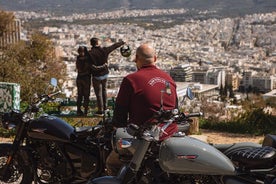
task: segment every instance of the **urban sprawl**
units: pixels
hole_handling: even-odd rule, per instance
[[[226,86],[232,86],[233,90],[241,93],[251,90],[262,93],[264,97],[269,97],[276,96],[276,12],[264,14],[254,14],[241,17],[217,19],[213,18],[202,20],[190,19],[174,25],[168,28],[156,29],[147,29],[147,25],[143,27],[131,22],[124,22],[93,24],[94,20],[108,19],[109,20],[115,20],[125,17],[132,18],[155,15],[159,15],[156,21],[167,24],[175,20],[167,18],[163,20],[160,15],[185,13],[184,9],[171,10],[151,10],[143,11],[135,10],[131,11],[121,10],[111,12],[90,14],[75,14],[68,16],[57,17],[48,13],[22,12],[16,12],[16,16],[20,19],[22,23],[35,19],[41,19],[46,22],[53,20],[65,21],[59,26],[53,27],[47,26],[40,29],[43,33],[50,36],[55,44],[58,56],[62,57],[68,68],[67,73],[68,75],[67,80],[64,84],[67,89],[68,97],[72,98],[76,98],[76,87],[75,83],[76,75],[75,64],[78,45],[86,45],[90,48],[89,41],[91,37],[97,37],[101,39],[103,44],[107,46],[121,39],[125,41],[132,49],[132,54],[128,59],[120,55],[119,49],[111,54],[109,58],[110,75],[109,78],[109,95],[116,95],[121,79],[127,74],[136,70],[135,63],[132,62],[135,56],[135,49],[143,42],[151,42],[155,46],[158,57],[157,65],[171,74],[171,75],[179,85],[179,91],[187,85],[193,87],[195,91],[208,91],[209,95],[217,99],[219,88]],[[22,39],[27,38],[28,32],[22,28],[21,33]],[[78,24],[78,20],[89,20],[90,24],[84,25]],[[148,23],[149,28],[156,20],[152,20],[152,23]],[[93,98],[93,89],[91,93]]]

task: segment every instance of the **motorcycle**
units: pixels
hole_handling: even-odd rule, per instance
[[[212,145],[192,137],[186,135],[182,130],[174,131],[174,126],[181,125],[187,125],[192,121],[190,117],[198,117],[203,114],[197,113],[186,114],[176,109],[167,111],[160,109],[151,121],[139,126],[132,124],[125,128],[118,128],[114,133],[112,141],[112,147],[120,156],[125,163],[119,172],[117,176],[104,176],[97,178],[92,178],[86,184],[136,184],[134,183],[145,184],[152,183],[156,184],[170,183],[193,184],[276,184],[276,135],[267,135],[264,140],[262,145],[246,143],[223,145]]]
[[[45,114],[37,115],[40,109],[42,104],[54,100],[54,96],[60,94],[61,92],[57,85],[57,79],[51,78],[51,93],[39,96],[37,101],[30,104],[23,113],[15,110],[3,114],[2,119],[2,126],[7,129],[16,128],[16,134],[12,143],[0,143],[0,181],[7,183],[19,183],[23,184],[38,183],[73,183],[77,184],[86,182],[89,178],[102,176],[105,171],[105,160],[111,150],[110,136],[107,136],[107,127],[106,120],[101,121],[95,126],[74,127],[61,119],[55,116]]]

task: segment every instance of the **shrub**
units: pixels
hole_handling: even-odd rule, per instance
[[[276,134],[276,117],[270,114],[265,113],[262,108],[257,108],[250,111],[248,111],[241,115],[237,120],[233,121],[228,121],[220,122],[214,121],[211,119],[201,119],[200,122],[200,128],[206,129],[210,129],[219,131],[235,133],[240,133],[244,134],[245,133],[254,135],[275,134]]]

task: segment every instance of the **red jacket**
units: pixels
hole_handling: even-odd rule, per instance
[[[161,101],[161,90],[164,90],[166,81],[170,83],[171,95],[164,93],[163,98],[163,109],[172,109],[177,107],[177,100],[176,85],[172,78],[166,73],[153,65],[149,65],[143,67],[136,72],[128,75],[124,78],[121,84],[119,92],[117,96],[115,106],[113,118],[113,125],[117,127],[123,127],[130,123],[138,124],[142,124],[150,119],[154,114],[154,113],[160,109]]]

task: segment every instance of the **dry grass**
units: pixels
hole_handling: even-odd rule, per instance
[[[233,133],[219,132],[208,130],[204,130],[202,129],[201,131],[202,135],[208,136],[207,137],[207,141],[211,143],[221,144],[226,143],[224,144],[229,143],[245,142],[249,142],[260,143],[263,141],[264,137],[265,136],[254,136],[247,134],[237,134]]]

